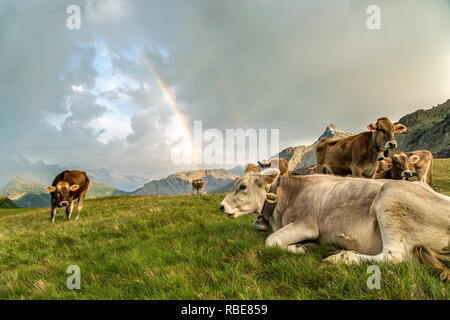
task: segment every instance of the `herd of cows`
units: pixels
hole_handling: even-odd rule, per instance
[[[430,186],[431,182],[432,153],[425,150],[410,152],[388,152],[398,146],[394,135],[408,130],[403,124],[393,124],[388,118],[379,118],[376,123],[370,123],[366,132],[340,139],[324,139],[316,147],[317,166],[311,169],[308,175],[289,175],[287,163],[284,159],[275,159],[247,165],[245,173],[235,180],[232,189],[220,204],[219,209],[231,218],[252,214],[259,214],[253,227],[266,231],[272,225],[273,232],[266,240],[266,246],[277,246],[298,254],[305,253],[311,244],[324,243],[335,244],[345,249],[324,259],[332,263],[357,264],[364,262],[383,262],[400,263],[414,256],[440,272],[441,281],[449,281],[450,273],[443,262],[450,259],[450,198],[434,191]],[[419,181],[413,183],[405,180],[415,174]]]
[[[441,279],[448,282],[450,273],[443,262],[450,258],[450,198],[431,189],[432,152],[424,150],[412,152],[388,152],[398,146],[394,135],[408,130],[403,124],[393,124],[388,118],[379,118],[376,123],[370,123],[366,132],[340,139],[324,139],[316,147],[317,165],[306,175],[290,175],[287,162],[283,159],[262,160],[257,164],[248,164],[244,174],[236,179],[231,190],[218,207],[231,218],[252,214],[260,214],[253,226],[259,230],[268,231],[271,223],[273,232],[266,240],[267,247],[278,246],[295,253],[305,253],[311,243],[332,243],[346,249],[326,258],[325,261],[334,263],[357,264],[363,262],[402,262],[414,256],[441,272]],[[51,194],[51,222],[54,223],[57,208],[65,207],[67,219],[70,220],[75,200],[78,200],[77,215],[78,220],[89,185],[89,178],[85,172],[69,170],[59,174],[47,189]],[[193,192],[201,193],[207,181],[197,178],[192,183]],[[415,182],[404,181],[415,174],[419,181]]]

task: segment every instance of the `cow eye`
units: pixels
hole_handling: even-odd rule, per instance
[[[247,186],[243,185],[240,185],[239,190],[244,190],[248,187]]]

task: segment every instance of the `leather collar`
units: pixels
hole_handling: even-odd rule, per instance
[[[372,145],[376,152],[378,153],[382,150],[381,149],[378,145],[375,140],[376,135],[376,131],[374,132],[372,132],[372,140],[371,138]]]
[[[273,213],[277,203],[277,191],[279,184],[280,177],[270,186],[268,193],[267,192],[266,197],[261,214],[266,220],[269,220]]]

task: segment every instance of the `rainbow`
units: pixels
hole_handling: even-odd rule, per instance
[[[183,136],[190,145],[192,157],[191,159],[195,159],[196,152],[195,151],[196,147],[194,142],[193,137],[192,131],[187,118],[183,113],[169,87],[163,80],[161,76],[156,69],[150,62],[147,58],[143,57],[143,60],[145,65],[155,79],[160,89],[174,113],[176,119],[181,128]]]

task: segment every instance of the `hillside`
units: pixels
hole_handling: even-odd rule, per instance
[[[90,169],[75,167],[68,168],[54,164],[48,164],[43,161],[32,162],[20,155],[6,153],[0,151],[0,185],[5,185],[11,180],[18,176],[26,180],[35,182],[39,184],[46,185],[52,182],[55,176],[61,172],[68,169],[77,169],[87,172],[92,181],[97,181],[114,187],[117,189],[127,191],[133,191],[142,187],[149,179],[133,175],[127,175],[103,168],[99,169]]]
[[[229,171],[224,169],[214,169],[208,170],[185,171],[174,174],[162,179],[151,181],[142,188],[131,194],[140,196],[145,195],[157,195],[180,194],[184,194],[192,192],[192,188],[191,184],[192,180],[202,178],[208,182],[204,188],[207,193],[213,193],[218,189],[230,184],[236,177],[236,175]],[[237,172],[240,168],[235,168]]]
[[[27,194],[37,194],[46,193],[45,186],[38,183],[26,180],[19,177],[17,177],[12,180],[4,187],[0,189],[0,195],[8,198],[12,200],[17,200]]]
[[[407,126],[408,127],[408,131],[397,136],[397,138],[399,145],[398,150],[411,151],[425,149],[430,150],[436,158],[446,158],[450,157],[450,100],[449,100],[442,104],[426,110],[420,109],[401,118],[399,122]]]
[[[9,199],[16,205],[23,208],[49,207],[51,196],[46,190],[44,185],[20,178],[15,178],[0,190],[0,195]],[[128,193],[117,189],[113,187],[99,182],[91,181],[88,193],[87,198],[98,198],[119,195],[124,195]]]
[[[381,290],[367,289],[367,264],[356,266],[337,266],[320,262],[326,253],[337,249],[331,246],[318,246],[301,256],[275,248],[265,248],[264,241],[267,234],[255,231],[251,225],[254,215],[231,221],[216,209],[224,195],[180,195],[175,196],[119,197],[87,200],[80,221],[66,222],[63,211],[59,210],[55,225],[50,225],[48,209],[8,210],[4,215],[0,209],[0,299],[228,299],[426,299],[447,299],[450,295],[449,287],[439,281],[436,273],[414,260],[397,265],[379,264],[382,276]],[[66,271],[71,264],[81,268],[81,290],[71,291],[65,285],[68,275]],[[442,170],[450,165],[450,159],[440,160],[434,171],[435,178],[443,176]]]
[[[13,201],[9,199],[4,197],[0,197],[0,208],[3,209],[8,209],[17,208],[17,206]]]

